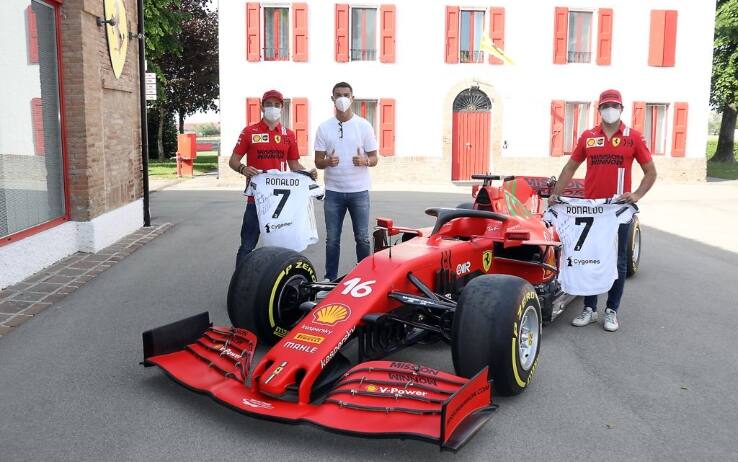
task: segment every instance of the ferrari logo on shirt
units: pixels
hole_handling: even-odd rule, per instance
[[[268,143],[269,141],[269,134],[264,133],[266,134],[253,134],[252,137],[252,143]]]
[[[599,147],[603,147],[605,143],[605,141],[604,137],[597,137],[595,138],[587,138],[586,143],[587,147],[595,147],[595,146]]]
[[[281,140],[281,136],[279,135],[275,135],[274,137],[275,143],[279,144]]]
[[[614,147],[618,147],[620,145],[621,141],[621,139],[617,137],[612,139],[612,144]]]
[[[492,263],[493,257],[493,253],[491,250],[487,250],[483,252],[482,261],[483,265],[483,269],[486,274],[490,268]]]

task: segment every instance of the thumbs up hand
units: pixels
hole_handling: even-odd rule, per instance
[[[361,149],[357,147],[357,151],[356,155],[352,158],[354,167],[355,166],[366,167],[369,165],[369,158],[362,154]]]

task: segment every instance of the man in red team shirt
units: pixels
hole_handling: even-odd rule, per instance
[[[269,90],[262,96],[261,107],[263,117],[258,123],[248,126],[242,130],[237,143],[229,160],[229,165],[232,169],[245,176],[247,180],[265,170],[275,169],[283,171],[290,170],[306,170],[299,161],[299,154],[296,138],[293,131],[284,127],[280,123],[281,113],[283,105],[283,97],[281,93],[275,90]],[[243,220],[241,231],[241,243],[237,253],[236,266],[240,263],[244,257],[256,247],[260,232],[256,208],[253,197],[249,196]],[[314,180],[317,175],[317,171],[313,168],[310,173]],[[245,155],[246,161],[241,163]]]
[[[599,107],[602,124],[583,132],[571,157],[563,169],[549,199],[550,204],[558,201],[558,196],[569,182],[582,162],[587,161],[587,169],[585,179],[585,198],[611,198],[618,193],[618,171],[624,169],[623,191],[618,199],[627,203],[637,203],[653,185],[657,176],[656,169],[641,133],[625,125],[620,119],[623,107],[621,93],[616,90],[606,90],[600,94]],[[618,231],[618,277],[609,291],[606,306],[604,328],[608,331],[616,331],[619,327],[617,312],[623,292],[627,267],[627,236],[629,224],[621,224]],[[575,326],[584,326],[597,321],[597,295],[584,297],[584,310],[571,322]],[[631,193],[631,170],[633,158],[639,163],[645,174],[637,190]]]

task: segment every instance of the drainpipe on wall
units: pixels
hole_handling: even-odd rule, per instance
[[[142,162],[143,199],[144,226],[147,227],[151,226],[151,220],[149,206],[149,202],[148,153],[147,111],[145,95],[145,74],[146,70],[145,65],[144,11],[143,0],[137,0],[138,35],[137,33],[138,43],[140,98],[141,124],[141,136],[142,150],[141,148]]]

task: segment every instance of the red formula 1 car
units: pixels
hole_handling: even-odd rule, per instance
[[[521,393],[532,380],[540,351],[542,323],[554,319],[572,298],[562,293],[556,280],[559,243],[555,231],[541,220],[545,197],[551,185],[547,178],[523,178],[476,175],[484,183],[474,188],[475,201],[455,208],[429,208],[426,213],[437,218],[433,228],[414,229],[395,227],[391,219],[377,218],[373,254],[359,263],[350,273],[331,283],[316,283],[316,272],[309,259],[288,249],[264,247],[249,254],[233,275],[228,296],[228,314],[234,327],[212,327],[207,312],[143,333],[145,365],[157,365],[177,381],[235,409],[256,416],[293,423],[312,423],[330,430],[365,436],[413,437],[436,442],[444,449],[456,450],[493,415],[492,393],[506,395]],[[381,359],[405,346],[441,340],[451,345],[455,375],[417,364]],[[271,347],[252,369],[257,340]],[[356,342],[357,360],[351,361],[345,353],[349,343]],[[581,182],[573,182],[566,195],[581,194]]]

